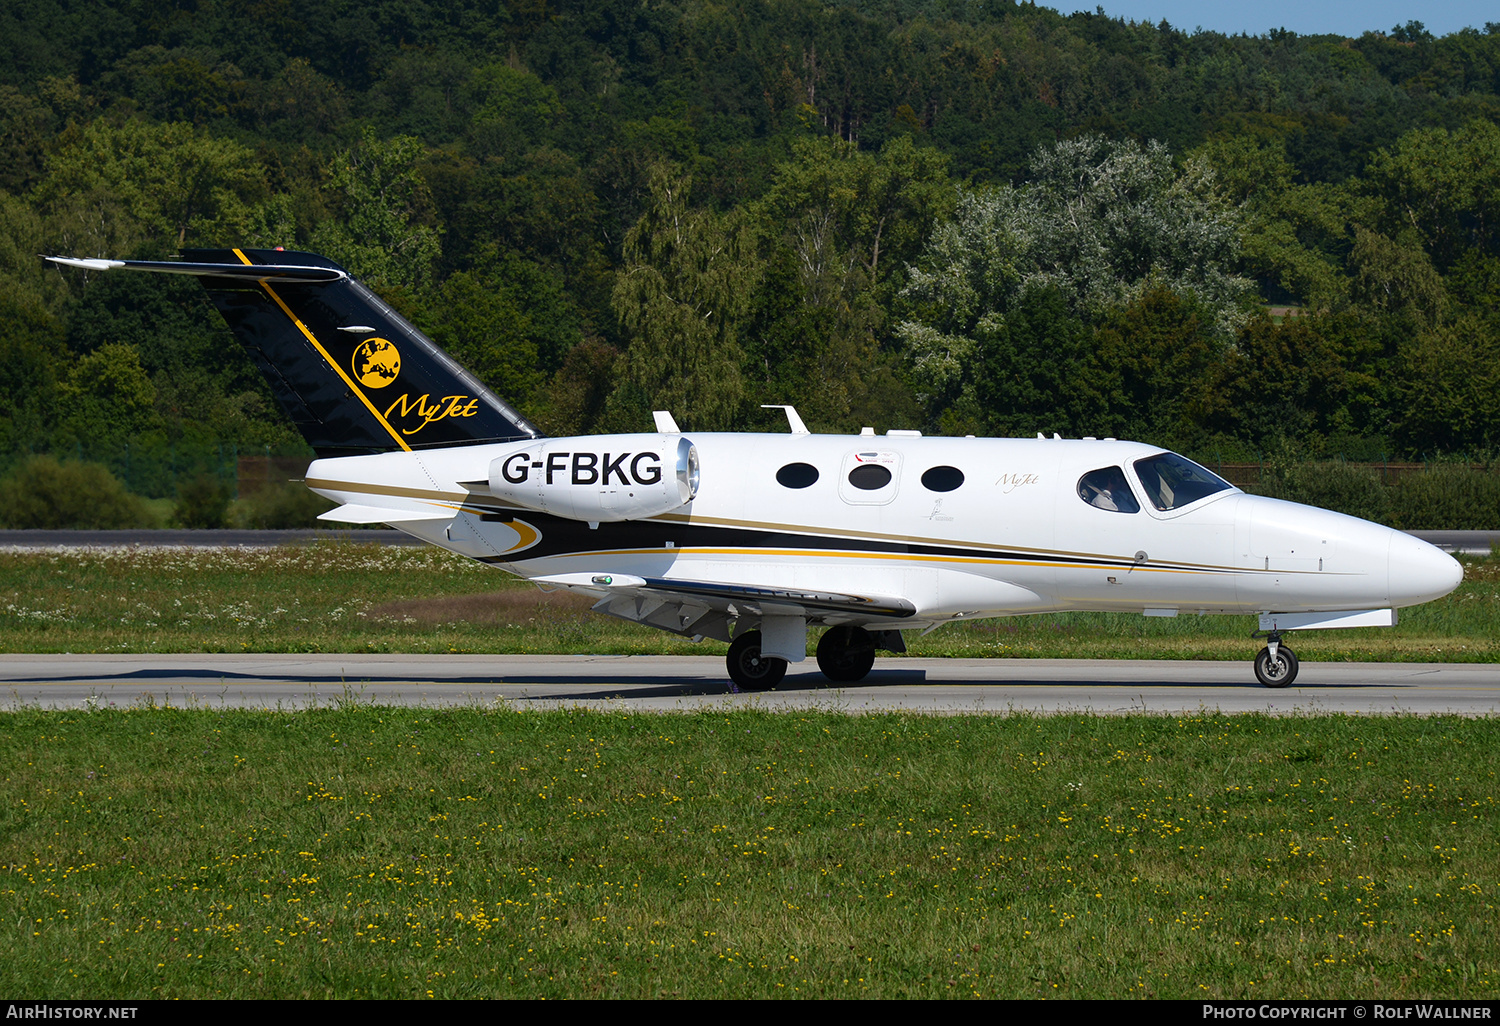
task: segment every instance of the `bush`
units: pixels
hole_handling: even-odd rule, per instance
[[[173,512],[174,519],[181,527],[196,529],[215,529],[224,527],[231,498],[230,490],[213,474],[200,474],[179,486],[177,499]]]
[[[1478,470],[1465,466],[1447,466],[1434,468],[1404,478],[1393,491],[1390,524],[1404,530],[1500,530],[1500,474]]]
[[[16,466],[0,482],[0,521],[6,527],[16,529],[122,529],[157,526],[140,498],[130,494],[106,467],[94,463],[61,462],[50,456],[34,456]]]
[[[1300,463],[1271,468],[1258,490],[1261,494],[1331,510],[1372,521],[1383,522],[1389,513],[1389,493],[1372,470],[1339,462],[1325,463]]]
[[[319,514],[333,508],[334,504],[313,492],[300,482],[266,486],[241,503],[237,519],[242,527],[256,529],[289,529],[328,526],[316,519]]]

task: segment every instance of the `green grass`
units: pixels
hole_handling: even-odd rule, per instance
[[[0,718],[0,746],[7,754],[0,818],[1,991],[15,999],[254,997],[1005,997],[1336,998],[1495,997],[1500,978],[1500,844],[1495,721],[1404,717],[947,717],[740,713],[667,715],[362,708],[352,703],[298,714],[224,710],[22,711]]]
[[[721,653],[725,647],[708,641],[704,645],[588,612],[588,601],[566,593],[544,594],[529,584],[441,550],[328,542],[275,549],[114,549],[0,552],[0,650],[15,652],[306,652],[327,651],[526,653]],[[1248,638],[1256,623],[1252,617],[1147,618],[1128,614],[1053,614],[950,625],[922,638],[908,633],[911,654],[928,656],[1246,659],[1260,646]],[[1500,661],[1500,559],[1467,561],[1465,582],[1453,596],[1402,612],[1395,629],[1302,632],[1294,643],[1301,658],[1317,660]]]

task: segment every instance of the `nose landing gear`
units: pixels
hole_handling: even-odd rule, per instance
[[[1268,645],[1259,652],[1254,661],[1254,669],[1257,679],[1265,686],[1271,688],[1284,688],[1292,684],[1296,677],[1299,669],[1299,662],[1292,650],[1281,643],[1281,633],[1271,631],[1267,636]]]

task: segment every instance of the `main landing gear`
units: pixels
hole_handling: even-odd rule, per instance
[[[864,679],[872,669],[877,645],[876,637],[863,628],[856,626],[835,626],[825,632],[817,645],[816,658],[819,668],[829,680],[837,682],[854,682]],[[740,635],[731,643],[727,658],[727,668],[731,678],[742,691],[772,690],[783,678],[787,669],[786,660],[761,655],[762,637],[761,631],[753,630]]]
[[[773,688],[784,678],[788,664],[784,659],[761,656],[762,633],[753,629],[734,639],[730,646],[727,658],[727,666],[730,677],[741,690],[748,691],[767,690]]]
[[[827,630],[820,639],[816,651],[816,658],[819,668],[829,680],[837,682],[854,682],[864,679],[872,669],[875,657],[876,646],[874,637],[866,630],[857,626],[836,626]]]
[[[1257,678],[1265,686],[1271,688],[1284,688],[1292,684],[1296,677],[1299,669],[1299,662],[1292,650],[1281,643],[1281,633],[1272,632],[1266,635],[1269,644],[1257,654],[1254,663],[1254,670]]]

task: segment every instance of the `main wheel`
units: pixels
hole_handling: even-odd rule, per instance
[[[1292,684],[1298,674],[1299,663],[1294,653],[1286,645],[1280,645],[1275,659],[1273,661],[1269,647],[1263,648],[1255,658],[1254,669],[1258,680],[1265,686],[1271,688],[1283,688]]]
[[[835,626],[826,631],[820,639],[816,651],[816,657],[819,668],[830,680],[838,682],[854,682],[864,679],[871,670],[875,657],[875,642],[869,632],[858,626]]]
[[[750,631],[741,635],[731,643],[727,657],[728,673],[736,685],[746,691],[767,690],[775,687],[784,677],[787,667],[786,660],[761,655],[762,634],[758,631]]]

